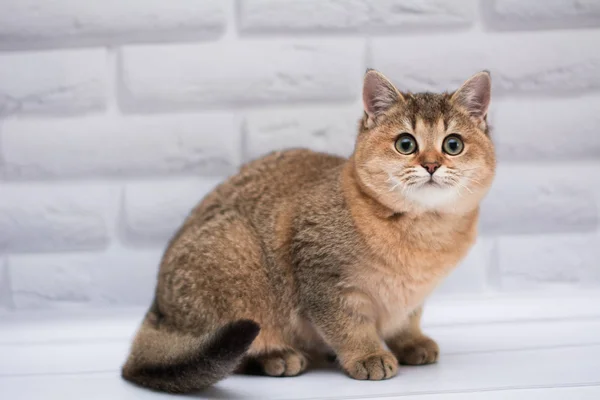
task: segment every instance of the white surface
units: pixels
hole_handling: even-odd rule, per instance
[[[277,378],[246,376],[233,376],[202,393],[192,396],[197,398],[314,399],[449,399],[597,399],[600,394],[600,297],[581,293],[578,297],[530,298],[475,298],[432,303],[426,310],[426,332],[438,340],[442,352],[439,364],[422,367],[402,367],[398,376],[388,381],[366,382],[352,380],[334,368],[313,370],[297,378]],[[119,368],[125,358],[131,337],[144,310],[100,311],[95,314],[80,315],[74,314],[23,313],[2,315],[0,329],[0,399],[147,399],[171,397],[131,386],[119,377]]]

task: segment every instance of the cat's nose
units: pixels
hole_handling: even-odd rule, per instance
[[[421,164],[423,168],[427,170],[432,176],[436,170],[440,167],[440,164],[436,162],[427,162]]]

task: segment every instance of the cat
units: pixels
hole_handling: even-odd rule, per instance
[[[294,376],[303,372],[315,355],[333,353],[340,367],[353,379],[380,380],[395,376],[399,364],[419,365],[438,361],[439,346],[419,329],[424,300],[466,255],[476,239],[479,206],[494,180],[496,161],[487,121],[491,92],[491,77],[488,71],[478,72],[453,93],[402,93],[383,74],[370,68],[364,75],[363,90],[364,113],[359,122],[354,151],[349,158],[303,149],[278,150],[248,163],[202,199],[170,241],[161,260],[154,299],[137,332],[122,371],[122,378],[153,390],[180,393],[203,389],[230,375],[256,364],[266,376]]]

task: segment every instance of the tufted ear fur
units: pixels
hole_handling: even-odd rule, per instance
[[[488,71],[482,71],[469,78],[452,96],[452,101],[456,104],[467,110],[472,117],[480,121],[483,121],[487,115],[489,105],[491,96],[491,77]]]
[[[392,107],[396,103],[404,100],[401,94],[396,88],[384,75],[379,72],[372,69],[368,69],[364,79],[363,94],[363,101],[364,109],[369,119],[370,120],[374,120]]]

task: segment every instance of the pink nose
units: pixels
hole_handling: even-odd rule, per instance
[[[431,175],[440,167],[439,163],[433,163],[425,163],[421,164],[423,168],[427,170]]]

